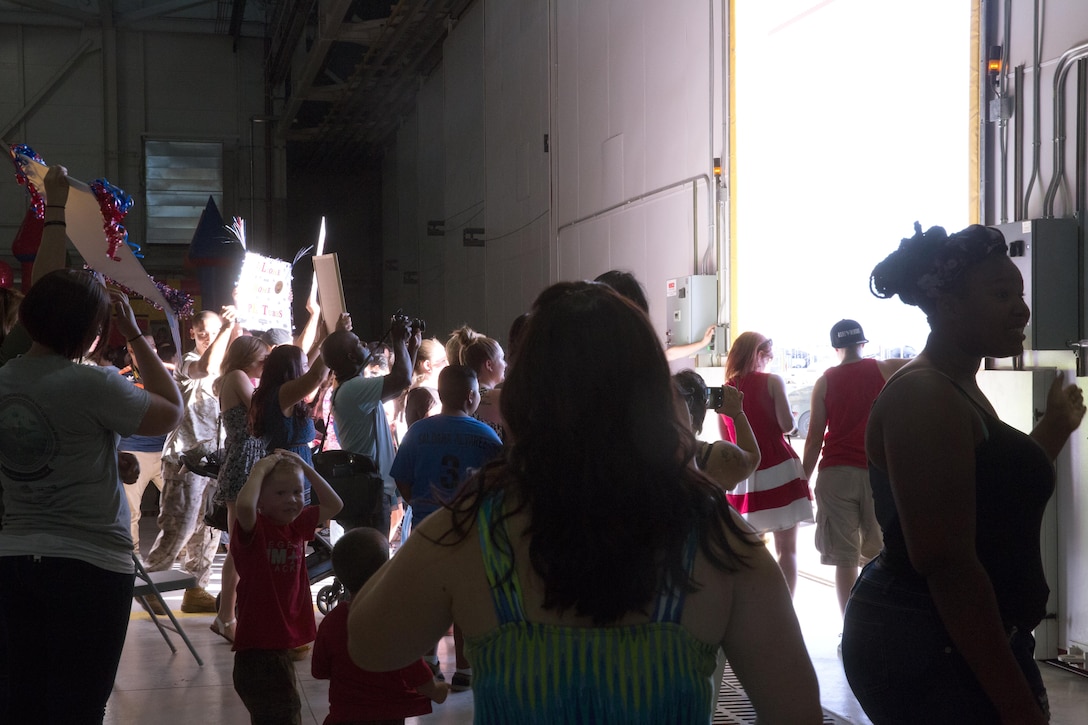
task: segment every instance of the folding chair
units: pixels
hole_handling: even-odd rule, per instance
[[[196,578],[184,572],[173,570],[154,572],[147,572],[138,556],[133,553],[136,580],[133,595],[147,611],[172,652],[176,654],[177,650],[166,631],[171,630],[180,636],[201,667],[204,663],[171,610],[161,595],[162,591],[172,591],[196,587]],[[157,600],[169,619],[170,624],[164,623],[151,607],[148,601],[149,597]]]

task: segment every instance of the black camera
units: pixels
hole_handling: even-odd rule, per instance
[[[419,318],[410,318],[402,313],[402,310],[398,309],[396,313],[392,317],[394,324],[398,323],[403,323],[411,335],[417,332],[421,334],[426,331],[426,325],[425,321]]]
[[[707,387],[707,408],[713,410],[720,408],[724,402],[724,390],[722,386],[715,387]]]

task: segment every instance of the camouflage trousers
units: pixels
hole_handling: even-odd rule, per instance
[[[160,532],[146,560],[148,571],[169,570],[177,559],[181,569],[197,578],[197,585],[205,589],[210,579],[211,567],[219,545],[220,531],[204,524],[204,516],[207,504],[215,489],[215,480],[191,472],[180,464],[164,459],[162,463],[163,485],[158,521]]]

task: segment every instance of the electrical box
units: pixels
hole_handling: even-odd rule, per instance
[[[683,345],[702,340],[707,328],[717,323],[717,277],[713,275],[693,275],[666,280],[666,288],[667,338],[670,345]]]
[[[1076,220],[1051,218],[1014,222],[995,226],[1002,232],[1009,247],[1009,256],[1020,271],[1024,282],[1024,298],[1031,310],[1031,318],[1025,330],[1025,350],[1068,350],[1070,344],[1083,338],[1081,322],[1082,306],[1079,254],[1079,226]]]

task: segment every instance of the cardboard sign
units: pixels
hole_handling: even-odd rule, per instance
[[[272,329],[281,329],[293,333],[291,310],[292,293],[291,282],[291,263],[247,251],[235,292],[235,302],[238,322],[247,330],[260,331]]]
[[[312,258],[315,275],[314,275],[322,317],[328,331],[335,330],[340,314],[347,311],[339,265],[336,253],[316,255]]]

